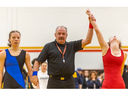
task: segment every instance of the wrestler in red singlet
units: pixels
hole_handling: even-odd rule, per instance
[[[102,89],[106,89],[104,88],[109,89],[123,89],[125,88],[125,84],[122,77],[121,72],[121,66],[123,62],[124,58],[124,54],[122,50],[121,51],[121,56],[116,56],[112,55],[110,47],[109,48],[107,52],[103,57],[103,61],[104,67],[105,77],[102,85]]]

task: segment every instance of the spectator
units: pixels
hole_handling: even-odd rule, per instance
[[[100,82],[101,84],[103,82],[104,72],[105,71],[101,70],[98,72],[98,78],[97,78]]]
[[[25,85],[25,89],[26,87],[26,79],[27,73],[24,67],[23,66],[22,74],[24,79]]]
[[[34,89],[34,87],[33,87],[31,82],[30,79],[29,74],[27,74],[26,78],[27,88],[25,89]]]
[[[123,74],[122,76],[124,80],[126,89],[128,89],[128,57],[125,62]]]
[[[42,89],[47,89],[47,85],[49,77],[49,75],[47,73],[47,63],[45,62],[41,64],[41,70],[38,71],[38,76],[39,82],[39,86],[36,87]]]
[[[34,58],[31,63],[32,63],[32,69],[37,58]]]
[[[97,81],[97,75],[96,71],[91,71],[89,75],[89,80],[87,82],[87,87],[90,89],[99,89],[101,86],[102,85],[98,79]]]
[[[82,77],[82,82],[83,80],[82,87],[84,89],[88,88],[87,87],[86,81],[87,82],[89,78],[89,72],[90,71],[86,70],[84,72],[84,77]]]
[[[81,68],[77,68],[77,71],[82,78],[82,69]]]
[[[75,83],[75,89],[82,89],[82,79],[80,75],[76,70],[73,75],[73,76]]]
[[[25,88],[28,89],[33,89],[32,82],[31,84],[30,78],[28,74],[25,69],[25,68],[24,66],[22,72],[25,84]]]

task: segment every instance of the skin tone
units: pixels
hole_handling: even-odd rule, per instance
[[[92,18],[94,18],[93,14],[91,13],[89,9],[86,11],[86,14],[90,17],[90,21],[96,33],[98,40],[99,43],[102,51],[102,56],[104,56],[107,52],[109,48],[109,46],[105,40],[104,39],[101,32],[100,31],[96,22],[97,21],[93,21]],[[120,44],[119,40],[115,35],[114,37],[110,39],[110,43],[111,53],[115,56],[120,56],[121,53],[119,48],[119,44]],[[122,64],[121,71],[121,75],[123,72],[124,64]],[[124,53],[124,58],[128,57],[127,56],[127,54],[125,51]]]
[[[115,36],[111,38],[110,41],[110,46],[112,50],[113,55],[118,56],[122,55],[121,54],[120,49],[118,48],[120,43],[119,39]]]
[[[95,73],[92,73],[91,75],[92,81],[95,81],[96,79]]]
[[[87,71],[85,71],[84,74],[87,78],[89,76],[89,72]]]
[[[10,54],[13,56],[17,56],[21,53],[21,49],[19,48],[20,40],[20,34],[17,32],[13,32],[15,33],[11,33],[11,38],[10,36],[9,40],[11,43],[11,47],[8,49]],[[0,54],[0,86],[1,86],[3,75],[4,64],[6,56],[6,53],[4,49]],[[25,63],[27,67],[28,71],[28,72],[30,75],[29,74],[30,77],[30,81],[32,77],[32,70],[30,62],[30,56],[28,52],[26,52]]]
[[[93,21],[90,19],[91,20],[91,24],[93,25],[95,31],[100,45],[102,50],[102,55],[103,57],[106,53],[109,47],[109,46],[105,40],[104,39],[95,21]],[[114,55],[120,55],[118,54],[114,54],[115,53],[119,53],[119,50],[120,50],[119,47],[119,38],[118,40],[116,36],[114,36],[114,37],[110,39],[110,46],[112,50],[112,52]],[[94,17],[91,13],[89,9],[86,11],[86,12],[88,16],[90,16],[91,19],[93,17]],[[118,52],[116,52],[117,50]]]
[[[65,44],[66,39],[68,35],[66,29],[63,27],[59,27],[56,31],[54,35],[55,35],[56,39],[56,41],[60,44]]]
[[[68,35],[66,29],[64,27],[60,26],[60,28],[59,26],[55,33],[54,36],[55,34],[56,41],[60,44],[65,44],[66,40]],[[88,30],[86,38],[82,40],[82,42],[81,46],[82,44],[81,48],[83,48],[87,45],[91,43],[92,38],[93,34],[93,29],[89,28],[88,29]],[[35,61],[33,69],[34,71],[38,71],[39,67],[41,63],[42,62],[39,62]],[[32,78],[33,82],[33,83],[36,87],[38,80],[37,76],[32,76],[33,80]],[[96,21],[97,20],[93,17],[92,16],[92,20]],[[90,23],[90,19],[89,17],[89,21]]]
[[[46,72],[47,68],[47,64],[45,63],[44,62],[41,66],[41,70],[44,74]]]
[[[82,72],[81,70],[80,70],[77,71],[81,76]]]

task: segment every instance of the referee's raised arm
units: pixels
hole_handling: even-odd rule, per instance
[[[82,48],[83,48],[87,45],[91,43],[93,35],[93,27],[91,23],[90,19],[92,19],[92,21],[96,21],[96,20],[93,16],[93,18],[88,17],[89,21],[89,26],[87,34],[85,39],[82,40]],[[91,13],[90,12],[90,14],[91,14]]]

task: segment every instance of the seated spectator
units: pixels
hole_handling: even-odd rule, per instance
[[[87,85],[86,82],[88,81],[89,77],[89,72],[90,71],[86,70],[84,72],[84,77],[82,77],[82,82],[83,80],[82,85],[82,89],[87,89]]]
[[[87,82],[87,87],[90,89],[99,89],[101,86],[102,85],[98,79],[97,81],[97,75],[96,71],[91,71],[89,75],[89,80]]]

